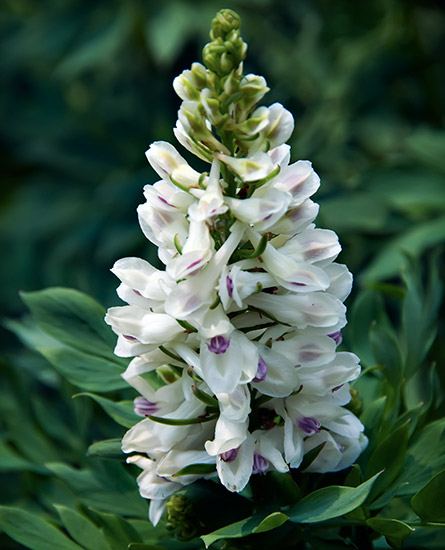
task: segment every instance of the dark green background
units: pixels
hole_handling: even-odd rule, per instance
[[[362,2],[347,0],[248,0],[222,4],[214,1],[68,0],[3,0],[0,9],[0,143],[1,185],[0,208],[0,307],[3,318],[19,318],[26,310],[17,293],[56,285],[77,288],[94,296],[107,307],[119,303],[114,291],[118,282],[108,270],[118,258],[135,255],[156,262],[156,251],[144,238],[137,223],[136,206],[144,201],[142,187],[157,180],[143,154],[153,140],[175,141],[172,131],[180,101],[171,87],[174,77],[200,58],[212,18],[220,7],[234,8],[242,17],[242,33],[249,46],[244,71],[264,75],[271,90],[264,100],[266,105],[279,101],[294,114],[296,126],[291,140],[293,161],[309,158],[323,181],[315,200],[321,204],[317,225],[337,231],[344,249],[340,258],[356,276],[350,307],[367,287],[383,281],[398,284],[406,251],[425,272],[431,251],[441,257],[445,235],[445,33],[445,7],[442,1],[384,0]],[[2,413],[0,463],[7,473],[1,477],[1,504],[9,503],[53,517],[52,501],[74,503],[40,465],[57,460],[96,471],[102,467],[84,456],[92,440],[121,436],[123,429],[113,424],[86,398],[70,401],[76,389],[61,379],[43,358],[26,351],[10,332],[1,328],[2,343],[0,409]],[[443,382],[443,326],[439,326],[439,338],[432,349]],[[2,534],[5,548],[22,548]],[[202,165],[182,151],[198,170]],[[114,399],[131,398],[130,394],[120,392]],[[391,294],[398,289],[379,286]]]

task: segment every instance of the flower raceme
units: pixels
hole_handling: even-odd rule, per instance
[[[321,184],[309,161],[290,162],[290,148],[285,142],[293,132],[293,116],[280,105],[255,107],[268,90],[264,78],[241,73],[246,49],[239,34],[239,18],[229,10],[222,10],[212,24],[211,43],[203,49],[206,66],[196,63],[174,80],[174,88],[183,101],[174,135],[185,148],[210,164],[208,172],[198,173],[170,143],[154,142],[145,155],[161,180],[144,188],[146,202],[138,208],[140,225],[147,239],[156,245],[165,270],[158,270],[140,258],[119,259],[111,270],[121,281],[117,294],[128,305],[110,308],[105,319],[118,336],[116,355],[133,358],[122,377],[140,393],[134,403],[136,415],[146,417],[124,434],[122,450],[133,454],[127,459],[144,470],[138,479],[141,495],[151,500],[150,519],[156,525],[171,494],[202,477],[217,476],[228,490],[240,492],[253,476],[272,470],[284,472],[300,466],[306,453],[318,447],[322,449],[304,471],[325,472],[347,468],[367,445],[361,422],[344,407],[350,400],[349,383],[361,373],[357,356],[337,350],[346,321],[343,302],[351,290],[352,276],[344,265],[334,262],[341,249],[336,234],[313,225],[319,207],[310,198]]]

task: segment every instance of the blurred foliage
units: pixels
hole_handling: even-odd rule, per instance
[[[33,548],[37,537],[58,537],[56,548],[124,548],[131,541],[134,550],[160,545],[184,550],[203,547],[199,538],[190,543],[174,542],[163,526],[153,530],[146,520],[146,506],[139,497],[131,471],[108,459],[117,457],[114,442],[96,443],[121,437],[123,431],[102,409],[125,427],[131,420],[127,402],[133,394],[119,386],[120,363],[110,354],[75,348],[50,330],[31,306],[36,322],[15,320],[26,310],[17,293],[58,285],[80,289],[107,305],[117,303],[115,278],[108,271],[117,258],[134,255],[156,262],[156,252],[139,231],[135,210],[142,200],[142,186],[156,180],[142,153],[153,140],[171,141],[179,101],[171,88],[172,79],[199,57],[212,18],[221,5],[213,0],[167,0],[163,3],[134,0],[85,1],[3,0],[0,9],[0,91],[2,183],[0,201],[0,245],[4,253],[0,281],[0,305],[8,330],[2,330],[0,456],[0,503],[14,507],[0,508],[0,523],[10,535],[0,534],[0,546],[6,549]],[[342,473],[322,476],[313,487],[304,479],[297,480],[305,495],[334,483],[357,486],[384,466],[388,469],[375,482],[367,501],[352,512],[354,537],[376,537],[375,548],[400,545],[405,535],[407,548],[444,548],[444,530],[436,526],[419,527],[411,534],[410,524],[444,522],[430,507],[443,492],[444,416],[445,359],[442,297],[439,282],[444,272],[441,244],[445,243],[445,77],[443,66],[445,46],[445,7],[437,0],[376,0],[372,3],[318,0],[233,0],[230,6],[242,16],[243,34],[249,45],[245,71],[265,75],[271,90],[264,103],[279,101],[294,114],[296,126],[292,139],[293,160],[310,159],[323,181],[316,198],[322,207],[316,224],[336,230],[344,247],[340,260],[348,264],[356,280],[345,347],[361,356],[365,372],[356,385],[371,446],[363,456],[354,482]],[[278,515],[268,519],[260,515],[250,529],[272,530],[234,543],[233,549],[274,545],[278,535],[291,546],[306,540],[309,548],[334,548],[334,534],[301,527]],[[223,497],[205,484],[189,495],[208,531],[220,528],[205,517],[206,506]],[[104,387],[70,367],[81,364],[94,364],[94,372],[114,369]],[[242,501],[230,502],[235,522],[251,513]],[[400,442],[390,464],[382,464],[390,441]],[[278,480],[266,475],[263,481],[285,500]],[[29,349],[39,349],[44,355],[25,349],[8,331],[12,330]],[[355,548],[342,538],[336,548]],[[291,505],[302,497],[288,496]],[[88,395],[71,399],[80,390]]]

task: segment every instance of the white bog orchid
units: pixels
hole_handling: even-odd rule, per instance
[[[193,169],[172,144],[159,141],[152,144],[145,155],[161,180],[144,188],[146,202],[137,208],[142,232],[158,249],[158,254],[166,269],[160,270],[139,258],[124,258],[116,262],[112,271],[122,281],[117,293],[127,305],[109,308],[106,321],[118,336],[116,355],[133,358],[122,377],[139,393],[134,400],[135,413],[144,418],[126,433],[121,443],[124,453],[142,453],[127,459],[144,470],[138,479],[141,495],[150,500],[150,520],[155,524],[162,514],[168,497],[200,477],[216,476],[229,491],[241,491],[253,476],[272,470],[283,472],[300,467],[306,453],[316,448],[320,451],[305,470],[315,472],[336,471],[350,466],[367,444],[361,422],[344,406],[352,400],[349,386],[360,374],[359,360],[354,354],[338,350],[346,320],[344,301],[351,289],[353,279],[346,266],[334,262],[342,249],[335,233],[314,225],[319,207],[311,198],[321,183],[309,160],[291,162],[291,148],[286,142],[295,127],[292,115],[277,102],[269,107],[256,105],[268,90],[263,77],[241,74],[244,49],[232,12],[226,23],[232,30],[211,54],[205,49],[205,66],[197,63],[174,80],[174,87],[182,102],[174,132],[180,144],[209,165],[202,174]],[[195,464],[207,466],[197,475],[198,468],[175,477],[179,470]],[[231,51],[223,64],[218,56],[226,46]],[[232,67],[234,51],[239,53],[239,65]]]

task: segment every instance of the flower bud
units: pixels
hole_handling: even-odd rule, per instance
[[[232,10],[228,9],[221,9],[212,21],[211,25],[210,38],[213,40],[220,37],[223,38],[232,31],[239,29],[241,22],[240,18],[238,14]]]

